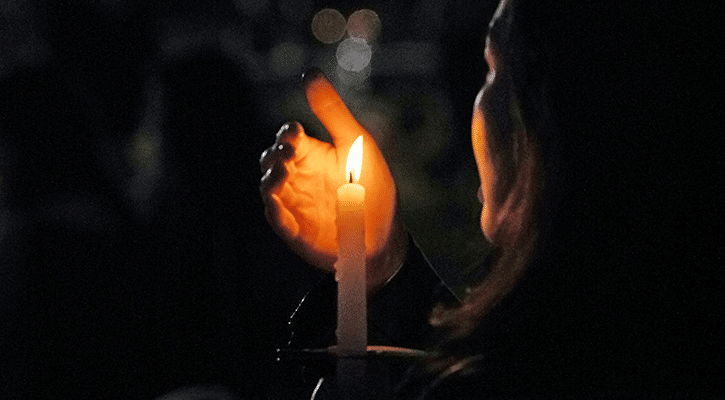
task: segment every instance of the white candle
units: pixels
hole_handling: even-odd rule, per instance
[[[336,273],[335,277],[338,284],[337,341],[338,352],[345,355],[358,354],[365,354],[367,347],[367,315],[365,249],[365,188],[358,183],[362,164],[362,136],[359,136],[354,143],[348,156],[346,169],[348,182],[340,187],[337,192],[337,225],[338,257],[335,267]]]

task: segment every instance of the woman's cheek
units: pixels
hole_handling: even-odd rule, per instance
[[[490,216],[492,196],[492,190],[494,177],[493,170],[488,153],[486,123],[483,108],[487,87],[484,87],[479,94],[475,102],[471,128],[472,145],[481,184],[480,189],[480,199],[483,205],[480,221],[482,232],[488,237],[487,232],[490,231],[491,220]]]

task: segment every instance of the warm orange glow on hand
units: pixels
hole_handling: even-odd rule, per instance
[[[394,182],[385,160],[374,139],[354,118],[332,85],[320,71],[312,74],[307,74],[304,81],[306,96],[312,110],[328,130],[333,140],[333,144],[320,141],[306,135],[298,123],[287,124],[278,134],[276,143],[262,155],[261,165],[264,175],[260,189],[266,206],[267,218],[274,229],[294,250],[309,262],[321,269],[332,272],[337,255],[336,201],[337,189],[349,180],[347,169],[347,157],[355,140],[361,136],[364,152],[362,167],[358,167],[359,181],[366,189],[366,207],[365,222],[367,258],[395,258],[402,245],[404,235],[398,221],[394,218],[396,207],[396,191]],[[373,286],[391,271],[384,271],[390,260],[379,263],[374,260],[368,264],[368,283]],[[395,241],[395,256],[385,255]],[[395,239],[390,240],[395,229]]]

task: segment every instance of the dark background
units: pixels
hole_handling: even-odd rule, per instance
[[[187,385],[221,384],[246,397],[273,395],[280,385],[272,352],[286,341],[285,324],[300,298],[321,276],[291,253],[267,226],[258,192],[259,156],[284,121],[300,120],[311,135],[326,139],[326,133],[306,106],[299,77],[308,67],[320,66],[336,84],[355,115],[378,139],[398,182],[406,225],[444,278],[459,291],[475,276],[474,268],[488,251],[478,226],[477,175],[469,143],[470,111],[484,75],[483,36],[496,3],[471,1],[335,2],[268,0],[144,2],[129,0],[83,1],[19,0],[2,2],[0,17],[0,247],[2,298],[2,396],[42,398],[69,395],[85,397],[150,398]],[[315,38],[311,28],[312,17],[322,8],[335,8],[346,18],[359,9],[372,9],[380,19],[379,35],[373,44],[372,64],[345,84],[337,73],[335,51],[341,40],[326,45]]]
[[[483,37],[497,1],[395,1],[230,0],[198,1],[84,0],[80,1],[6,0],[0,4],[0,398],[153,398],[189,385],[223,385],[242,398],[284,398],[283,375],[273,350],[286,342],[286,322],[302,295],[322,276],[287,250],[266,224],[258,191],[260,155],[284,121],[298,119],[314,137],[328,137],[306,106],[299,78],[308,67],[319,66],[329,75],[358,119],[378,140],[398,183],[404,222],[441,276],[458,292],[477,277],[475,267],[488,251],[479,228],[478,179],[470,146],[470,115],[475,95],[484,79]],[[658,134],[678,129],[693,137],[675,159],[687,163],[667,166],[685,185],[667,185],[674,177],[653,172],[650,186],[677,190],[641,194],[648,204],[672,204],[672,215],[647,215],[648,219],[687,228],[660,232],[625,221],[631,232],[678,247],[683,257],[656,257],[659,266],[629,274],[623,269],[612,280],[623,287],[616,304],[601,298],[601,307],[624,312],[612,320],[646,345],[630,361],[653,382],[714,385],[715,366],[722,365],[720,319],[722,248],[719,230],[722,155],[712,156],[722,129],[708,122],[722,100],[705,98],[719,83],[710,44],[668,54],[668,39],[681,36],[698,45],[722,36],[703,17],[709,10],[684,15],[671,9],[621,3],[631,22],[643,17],[652,27],[644,37],[640,26],[613,26],[612,38],[632,38],[631,52],[606,62],[618,77],[638,77],[627,72],[651,68],[653,75],[643,82],[617,82],[644,90],[632,99],[657,122],[670,121],[656,110],[674,111],[672,125],[641,136],[659,147],[678,150],[680,144]],[[335,8],[347,17],[360,8],[375,11],[381,23],[370,66],[359,73],[339,75],[335,54],[339,41],[327,45],[316,39],[310,27],[314,14],[324,8]],[[617,94],[602,92],[603,104],[626,110]],[[654,44],[662,59],[636,53],[638,45]],[[701,264],[672,267],[666,264],[683,259]],[[675,27],[686,27],[672,36],[664,35]],[[684,166],[698,164],[696,176]],[[660,61],[677,69],[660,69]]]

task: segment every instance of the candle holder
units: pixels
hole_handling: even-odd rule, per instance
[[[310,363],[316,364],[318,369],[326,372],[317,383],[314,391],[316,399],[325,399],[329,398],[357,400],[368,399],[393,399],[393,384],[399,381],[407,370],[415,363],[423,362],[429,355],[425,351],[414,349],[390,346],[369,345],[365,354],[343,354],[338,351],[337,346],[315,349],[277,349],[278,360],[283,362]]]
[[[365,354],[340,354],[337,350],[337,346],[331,346],[326,348],[312,349],[299,349],[281,348],[276,350],[279,357],[289,359],[296,359],[335,360],[340,358],[353,359],[381,359],[404,360],[408,361],[413,360],[417,361],[424,359],[430,355],[422,350],[391,346],[373,345],[369,345]]]

